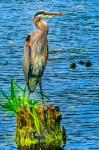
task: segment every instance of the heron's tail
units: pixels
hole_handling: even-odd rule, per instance
[[[35,91],[37,85],[39,81],[39,78],[37,77],[30,77],[28,81],[28,88],[30,92],[30,93]]]

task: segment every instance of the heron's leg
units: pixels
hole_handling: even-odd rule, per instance
[[[29,98],[30,100],[31,93],[32,92],[28,91]]]
[[[42,87],[41,77],[39,81],[40,92],[42,100],[43,104],[44,102],[44,100]]]
[[[28,98],[29,100],[33,99],[34,93],[29,91],[28,94]]]
[[[33,96],[33,94],[30,90],[28,86],[28,98],[30,101],[31,96]],[[28,85],[28,83],[26,84]]]

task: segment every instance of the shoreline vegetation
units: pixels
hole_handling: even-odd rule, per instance
[[[38,149],[47,150],[51,149],[56,150],[61,150],[63,145],[66,144],[66,131],[64,127],[61,123],[62,116],[61,115],[60,109],[58,106],[54,106],[51,104],[48,105],[44,104],[39,100],[33,99],[29,99],[29,98],[26,93],[26,88],[22,89],[15,81],[11,81],[10,95],[8,95],[5,91],[1,90],[3,95],[6,100],[4,102],[0,103],[0,106],[4,108],[2,111],[11,113],[15,115],[16,117],[16,130],[15,141],[18,147],[18,149],[22,150],[22,149],[40,150]]]

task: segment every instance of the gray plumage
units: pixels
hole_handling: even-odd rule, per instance
[[[48,46],[47,37],[47,33],[43,33],[43,35],[41,31],[34,31],[29,34],[30,36],[29,42],[30,40],[32,44],[31,48],[30,46],[27,46],[27,42],[28,40],[25,41],[24,49],[23,66],[25,77],[30,92],[34,92],[37,85],[44,71],[46,65],[48,52]],[[44,36],[43,37],[43,38],[40,37]]]
[[[34,92],[36,87],[39,82],[40,84],[41,82],[41,78],[42,76],[47,62],[48,56],[48,39],[47,41],[48,28],[47,23],[44,21],[41,20],[44,18],[50,18],[55,16],[62,15],[62,13],[58,13],[50,14],[48,12],[44,11],[39,11],[34,17],[34,23],[35,25],[39,30],[31,32],[30,33],[27,37],[25,42],[24,49],[23,66],[24,73],[25,77],[28,87],[28,88],[30,92]],[[41,84],[40,85],[40,88],[42,92],[41,85]]]

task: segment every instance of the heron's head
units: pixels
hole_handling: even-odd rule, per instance
[[[41,19],[50,18],[57,16],[59,16],[65,14],[61,12],[57,13],[49,13],[46,11],[40,11],[36,13],[34,17],[35,20],[36,17],[40,17]]]

